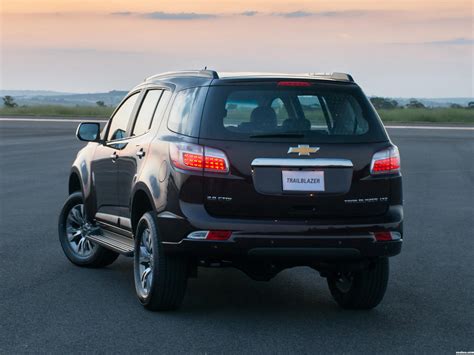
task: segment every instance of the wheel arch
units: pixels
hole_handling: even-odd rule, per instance
[[[75,192],[83,192],[82,184],[81,181],[80,174],[77,170],[73,168],[70,174],[68,184],[68,189],[69,195]]]
[[[132,196],[130,209],[131,213],[131,222],[132,232],[134,232],[138,223],[138,222],[143,214],[149,211],[155,211],[155,208],[151,194],[145,184],[138,184],[136,187]]]

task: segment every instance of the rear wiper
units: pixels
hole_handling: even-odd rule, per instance
[[[271,134],[267,134],[251,135],[250,138],[300,138],[304,137],[304,134],[296,133],[275,133]]]

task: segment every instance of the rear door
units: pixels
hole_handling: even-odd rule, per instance
[[[377,215],[386,212],[391,184],[385,179],[372,178],[369,173],[371,160],[374,153],[388,145],[388,138],[375,113],[359,88],[355,85],[289,82],[224,86],[211,87],[205,106],[199,144],[223,150],[230,161],[230,175],[220,175],[205,173],[204,196],[206,208],[211,215],[227,217],[287,219],[301,219],[334,218]]]
[[[131,130],[131,135],[127,142],[127,144],[121,152],[117,163],[118,173],[118,209],[121,217],[130,218],[130,208],[132,189],[139,176],[145,161],[148,156],[148,149],[153,136],[153,132],[152,127],[156,127],[161,117],[166,104],[169,98],[169,91],[158,89],[151,89],[145,92],[145,93]]]

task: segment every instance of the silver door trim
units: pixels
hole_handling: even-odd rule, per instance
[[[118,225],[118,222],[119,216],[111,214],[99,212],[98,211],[95,215],[95,219],[101,221],[115,225]]]

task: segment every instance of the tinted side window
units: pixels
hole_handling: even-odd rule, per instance
[[[153,116],[153,124],[157,123],[158,125],[161,120],[165,110],[167,106],[171,96],[171,92],[167,90],[164,90],[162,94],[157,107]]]
[[[133,136],[141,135],[145,133],[149,130],[156,107],[162,93],[162,90],[149,90],[145,95],[136,119],[132,133]]]
[[[282,124],[283,121],[289,118],[289,115],[284,103],[282,99],[280,98],[276,98],[272,101],[271,106],[276,114],[278,124]]]
[[[314,95],[297,95],[297,98],[306,119],[310,121],[312,127],[327,128],[327,120],[324,114],[322,107],[321,100],[318,96]]]
[[[332,130],[333,134],[346,135],[350,134],[359,135],[367,133],[369,129],[369,123],[364,117],[361,107],[353,97],[349,95],[327,95],[325,98],[333,124]]]
[[[128,137],[126,130],[134,107],[138,97],[139,93],[137,92],[129,97],[120,107],[113,117],[111,121],[107,139],[108,141],[126,138]]]
[[[203,94],[202,96],[203,89],[199,88],[193,88],[179,91],[173,103],[168,122],[168,128],[175,132],[190,136],[197,136],[199,129],[199,122],[201,114],[202,102]]]

